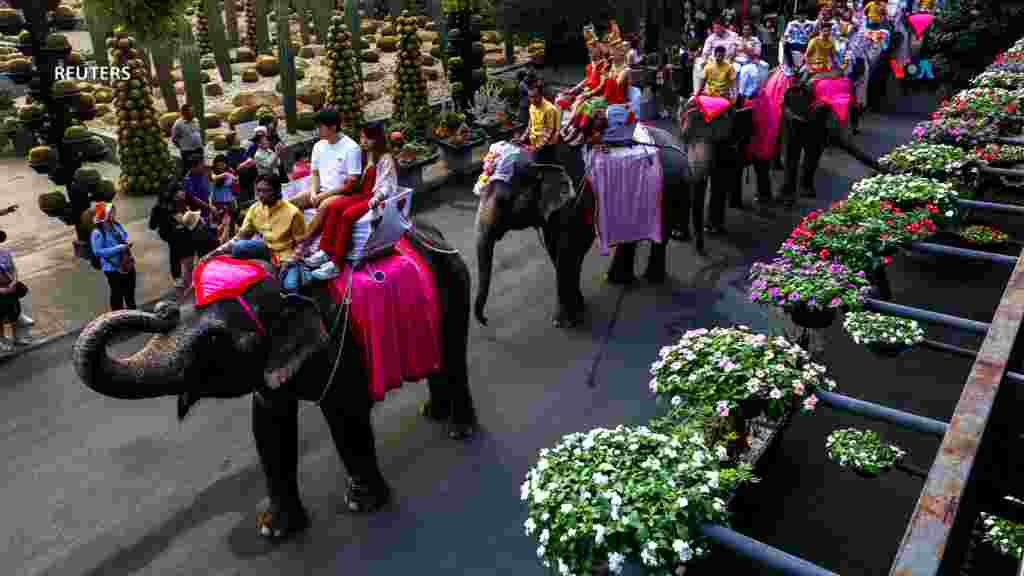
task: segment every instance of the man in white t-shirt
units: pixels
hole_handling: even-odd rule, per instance
[[[317,115],[320,139],[314,146],[311,155],[311,172],[308,191],[289,199],[291,203],[303,210],[320,206],[326,200],[334,196],[358,193],[354,188],[362,174],[362,150],[356,142],[340,131],[340,117],[335,110],[324,108]]]

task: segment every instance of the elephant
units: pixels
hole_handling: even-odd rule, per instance
[[[326,282],[314,282],[304,288],[308,294],[282,297],[278,280],[273,273],[243,292],[243,300],[219,300],[198,308],[161,302],[153,312],[121,311],[99,316],[84,329],[73,346],[73,363],[78,376],[88,388],[111,398],[132,399],[178,396],[178,418],[182,419],[199,398],[236,398],[253,393],[252,429],[271,504],[269,510],[260,515],[260,532],[267,537],[283,538],[308,528],[309,519],[298,493],[298,401],[318,402],[350,479],[345,501],[353,512],[371,511],[387,503],[391,492],[378,467],[371,418],[372,401],[362,347],[354,338],[348,322],[339,322],[342,308],[335,305]],[[440,300],[443,373],[428,378],[430,400],[423,408],[423,416],[448,423],[451,438],[469,439],[477,422],[468,384],[467,352],[469,319],[470,277],[466,264],[435,227],[416,218],[414,229],[406,233],[411,245],[432,268]],[[142,333],[153,334],[139,352],[124,358],[113,357],[106,349],[113,340]],[[272,373],[278,386],[268,383]],[[270,263],[260,263],[269,273]]]
[[[480,324],[487,325],[488,319],[484,313],[490,288],[495,246],[508,232],[536,228],[556,270],[558,305],[552,321],[556,327],[574,327],[582,322],[585,306],[580,284],[583,261],[596,237],[594,229],[595,197],[589,186],[584,185],[585,168],[581,149],[558,143],[555,148],[559,165],[532,169],[542,172],[554,172],[560,175],[558,187],[545,186],[539,189],[527,185],[534,177],[514,177],[511,182],[494,181],[489,191],[481,197],[476,221],[476,241],[478,260],[478,282],[473,313]],[[703,215],[705,192],[709,177],[716,169],[717,151],[725,148],[733,133],[733,114],[727,113],[710,125],[691,122],[682,142],[664,130],[651,127],[647,129],[659,151],[664,177],[662,217],[663,242],[652,244],[645,275],[652,284],[664,281],[669,230],[676,226],[680,231],[679,240],[690,240],[689,223],[691,219],[697,252],[704,252]],[[613,285],[633,282],[636,243],[627,243],[615,247],[607,278]],[[604,125],[595,120],[584,139],[588,142]]]
[[[810,85],[784,77],[785,71],[778,67],[772,74],[763,92],[754,99],[754,136],[748,154],[757,174],[758,197],[767,203],[772,198],[770,176],[771,164],[782,154],[784,161],[784,180],[779,196],[785,206],[795,205],[798,174],[800,178],[799,183],[805,197],[815,197],[814,178],[826,145],[835,145],[866,165],[877,170],[877,163],[852,142],[852,121],[841,121],[832,107],[817,102]],[[782,92],[781,102],[776,101]]]

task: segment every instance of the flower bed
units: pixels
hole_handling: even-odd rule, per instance
[[[826,452],[828,457],[842,467],[849,467],[859,474],[866,476],[875,476],[890,469],[905,457],[906,453],[903,449],[891,444],[883,444],[879,435],[873,431],[848,428],[834,431],[826,438]]]
[[[993,89],[1018,90],[1024,87],[1024,70],[1018,71],[1011,69],[990,69],[975,78],[972,82],[972,87],[980,89]]]
[[[861,308],[870,288],[865,272],[855,272],[840,263],[821,258],[800,245],[787,243],[771,263],[756,263],[752,266],[750,277],[752,284],[749,296],[751,302],[774,305],[788,311],[800,305],[812,310],[837,309],[841,308],[856,309]]]
[[[955,185],[963,185],[961,171],[966,161],[976,158],[971,153],[960,147],[944,144],[934,144],[922,141],[899,146],[879,159],[879,163],[883,170],[893,173],[910,175],[949,182]]]

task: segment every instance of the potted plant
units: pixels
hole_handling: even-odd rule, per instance
[[[871,312],[858,311],[846,314],[843,325],[845,330],[855,343],[864,345],[875,354],[885,357],[895,357],[912,348],[924,339],[924,330],[917,321]]]
[[[966,194],[971,191],[965,189],[961,171],[966,161],[976,158],[974,153],[963,148],[946,144],[934,144],[926,142],[913,142],[898,147],[881,157],[878,162],[882,169],[890,173],[921,177],[947,182],[959,188]],[[888,200],[893,193],[898,194],[901,190],[888,190],[882,186],[875,186],[871,184],[861,185],[862,182],[874,180],[869,178],[854,184],[854,190],[859,186],[868,186],[875,193],[880,193]],[[878,184],[889,183],[886,179]]]
[[[894,445],[882,443],[878,433],[868,430],[860,430],[853,428],[834,430],[826,439],[826,452],[828,457],[842,467],[849,467],[857,474],[863,477],[872,478],[890,469],[904,458],[906,454],[904,450]]]
[[[826,376],[824,366],[814,363],[806,350],[784,338],[752,333],[746,325],[732,328],[697,329],[686,332],[675,345],[663,348],[650,370],[653,376],[649,386],[658,399],[672,404],[672,415],[682,420],[705,417],[728,418],[733,427],[726,432],[735,438],[729,447],[729,453],[735,456],[749,449],[748,422],[763,414],[773,420],[780,420],[786,412],[798,407],[804,411],[814,410],[817,400],[813,393],[818,389],[833,390],[836,382]]]
[[[815,254],[799,244],[787,242],[776,259],[769,263],[756,263],[751,267],[750,278],[752,282],[749,296],[750,301],[777,306],[789,313],[794,323],[805,328],[818,329],[831,325],[839,308],[860,309],[870,290],[870,285],[864,270],[855,272],[844,264],[827,259],[828,254]]]
[[[992,249],[1000,247],[1006,244],[1009,239],[1008,234],[994,227],[980,224],[965,227],[959,231],[958,236],[969,246],[973,248],[983,248]]]
[[[1018,560],[1024,559],[1024,525],[987,513],[982,513],[981,518],[984,531],[983,540],[991,545],[1002,554]],[[1017,504],[1021,503],[1018,499]]]
[[[435,141],[441,149],[441,153],[449,171],[460,178],[470,172],[473,159],[472,154],[474,147],[486,143],[487,137],[479,128],[472,128],[466,124],[466,118],[464,114],[449,110],[443,110],[432,132]]]
[[[676,566],[707,556],[710,547],[698,528],[705,523],[728,524],[729,515],[725,499],[739,486],[754,479],[749,465],[725,469],[713,449],[704,442],[700,430],[683,423],[657,431],[645,427],[600,429],[564,436],[555,448],[541,450],[537,464],[530,470],[521,489],[521,500],[526,502],[528,515],[524,525],[526,534],[537,539],[536,554],[544,566],[564,574],[619,574],[626,563],[640,562],[648,571],[672,572]]]

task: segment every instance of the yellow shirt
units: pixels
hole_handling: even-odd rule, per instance
[[[887,14],[887,9],[884,3],[877,1],[872,1],[865,5],[864,10],[865,15],[868,20],[873,23],[880,23]]]
[[[296,244],[295,239],[306,231],[306,226],[302,211],[286,200],[282,200],[270,208],[260,202],[254,203],[247,212],[239,233],[259,233],[274,256],[280,261],[288,260],[294,255]]]
[[[546,99],[542,99],[542,103],[538,106],[531,104],[529,109],[530,121],[529,140],[531,144],[536,147],[547,145],[552,143],[552,138],[559,128],[560,116],[560,112],[558,108]]]
[[[828,71],[832,70],[834,58],[836,51],[834,42],[831,38],[827,39],[821,36],[816,36],[810,41],[806,50],[805,57],[808,67],[813,72]]]
[[[919,0],[919,9],[924,12],[931,12],[934,7],[934,0]]]
[[[705,93],[710,96],[730,98],[736,77],[736,72],[731,63],[723,60],[720,64],[713,61],[707,63],[704,68],[705,89]]]

